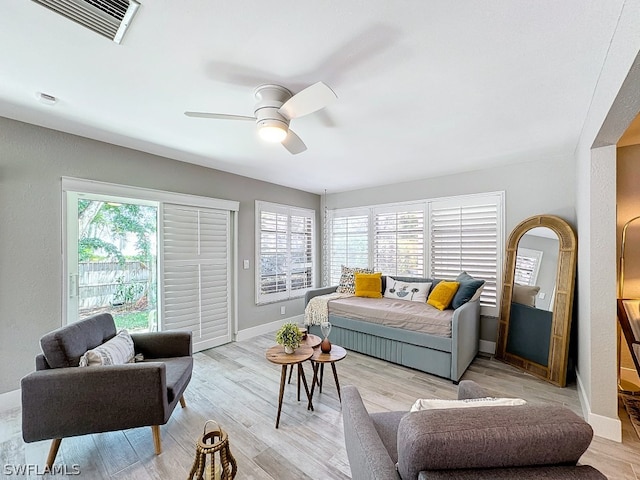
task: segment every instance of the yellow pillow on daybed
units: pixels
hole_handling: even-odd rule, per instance
[[[440,310],[443,310],[449,307],[459,287],[460,282],[448,281],[440,281],[432,290],[428,298],[427,303]]]
[[[355,273],[355,296],[359,297],[376,298],[382,298],[381,289],[382,291],[381,272],[375,273]]]

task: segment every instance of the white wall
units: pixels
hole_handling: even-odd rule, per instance
[[[578,235],[578,273],[577,284],[578,318],[578,383],[584,410],[597,435],[620,441],[621,437],[620,423],[617,414],[616,355],[616,159],[615,144],[640,109],[640,93],[637,86],[640,81],[640,63],[637,57],[640,47],[640,31],[637,20],[640,16],[640,0],[626,0],[598,81],[575,154],[577,178],[576,200]]]
[[[62,325],[62,257],[61,177],[66,176],[239,201],[238,230],[238,329],[245,331],[281,320],[280,307],[285,304],[288,318],[303,314],[303,298],[261,306],[255,306],[254,282],[255,234],[254,211],[256,199],[308,208],[320,213],[320,199],[317,195],[116,146],[7,119],[0,119],[0,394],[17,389],[21,377],[34,369],[34,357],[39,351],[39,337]],[[251,269],[241,269],[242,259],[250,259]]]

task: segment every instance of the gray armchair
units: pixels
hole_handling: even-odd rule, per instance
[[[501,479],[607,479],[599,471],[590,466],[576,464],[590,444],[593,432],[589,424],[565,407],[555,405],[487,406],[471,408],[428,410],[413,413],[399,412],[368,413],[356,386],[348,385],[342,388],[342,408],[346,449],[353,480]],[[460,381],[458,399],[488,397],[487,392],[472,381]]]
[[[24,442],[53,439],[46,465],[52,467],[62,438],[146,426],[152,426],[155,454],[161,453],[160,426],[168,421],[177,403],[185,407],[183,394],[190,380],[193,366],[191,332],[161,332],[132,334],[136,354],[141,353],[145,358],[142,362],[94,367],[78,367],[80,358],[85,352],[102,344],[116,335],[116,328],[111,314],[100,314],[60,328],[42,337],[40,341],[43,353],[36,357],[36,371],[22,378],[22,431]]]

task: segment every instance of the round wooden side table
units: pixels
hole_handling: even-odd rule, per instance
[[[291,354],[285,354],[284,347],[279,344],[270,348],[266,352],[266,358],[271,362],[282,366],[281,375],[279,397],[277,415],[275,428],[278,428],[281,413],[287,370],[287,366],[292,365],[298,365],[298,378],[301,378],[304,385],[308,400],[308,409],[313,410],[312,397],[310,393],[302,366],[302,362],[310,359],[314,352],[313,348],[305,345],[300,346]],[[298,400],[300,399],[299,392],[299,382],[298,385]]]
[[[307,334],[300,344],[303,346],[308,346],[313,348],[317,348],[320,344],[322,340],[319,336],[312,334]],[[291,379],[293,370],[293,364],[289,368],[288,383],[291,383]],[[300,381],[300,378],[298,378],[298,386]],[[299,391],[299,385],[298,387],[298,393]],[[298,395],[299,398],[299,392]]]
[[[335,363],[345,358],[347,353],[343,347],[333,344],[329,353],[324,353],[319,349],[315,349],[311,358],[311,361],[314,367],[314,374],[311,391],[312,398],[316,383],[319,385],[320,393],[322,393],[322,387],[325,363],[330,363],[332,368],[335,383],[339,399],[341,403],[340,387]],[[318,370],[320,370],[319,380],[318,378]]]

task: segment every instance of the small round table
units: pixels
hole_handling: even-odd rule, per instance
[[[339,399],[341,403],[340,387],[335,363],[345,358],[347,352],[343,347],[336,345],[332,345],[330,353],[323,353],[319,348],[314,350],[311,360],[314,367],[314,374],[311,391],[311,398],[313,394],[316,383],[319,385],[320,393],[322,393],[322,388],[324,369],[324,363],[330,363],[332,368],[335,383]],[[318,380],[318,370],[320,370],[320,376]]]
[[[295,350],[291,355],[284,352],[284,346],[277,345],[270,348],[266,351],[266,358],[271,362],[282,366],[281,375],[279,397],[278,407],[275,428],[278,428],[281,412],[286,380],[287,365],[298,365],[298,377],[302,379],[308,399],[308,409],[313,411],[312,398],[307,383],[302,363],[312,357],[314,351],[312,347],[302,345]],[[298,383],[298,401],[300,398],[299,381]]]
[[[322,340],[319,336],[312,334],[307,334],[301,342],[301,346],[308,346],[314,348],[314,349],[320,345]],[[291,365],[289,370],[288,383],[291,383],[291,379],[293,370],[293,365]],[[298,378],[298,385],[300,381],[300,378]],[[298,390],[299,393],[299,387]]]

